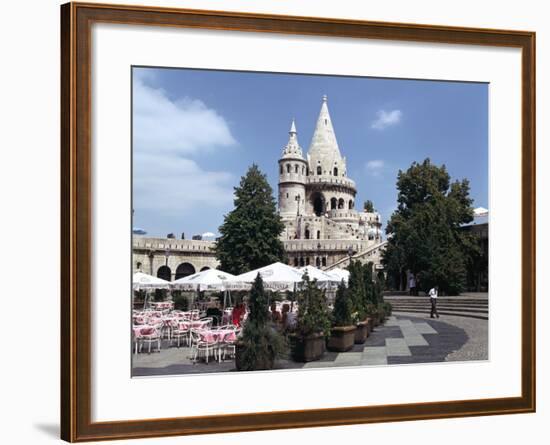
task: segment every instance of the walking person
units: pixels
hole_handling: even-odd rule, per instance
[[[430,289],[429,293],[431,304],[431,309],[430,318],[434,318],[435,315],[439,319],[439,315],[437,311],[437,305],[438,291],[438,287],[437,285]]]
[[[415,296],[416,294],[416,280],[414,274],[411,274],[409,278],[409,295],[411,296]]]

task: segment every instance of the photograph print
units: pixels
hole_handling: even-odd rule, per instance
[[[132,283],[131,287],[132,377],[293,369],[388,366],[488,360],[489,285],[488,280],[489,211],[488,176],[488,83],[448,81],[133,66],[132,71]]]

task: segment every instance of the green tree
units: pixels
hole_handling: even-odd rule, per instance
[[[283,337],[274,329],[269,325],[268,298],[263,286],[263,282],[260,274],[258,274],[250,291],[249,306],[250,311],[243,329],[242,338],[240,339],[241,349],[239,361],[241,370],[251,370],[270,369],[273,367],[275,358],[282,355],[286,349]]]
[[[334,307],[332,313],[332,322],[334,326],[347,326],[352,324],[352,318],[353,306],[348,289],[342,280],[339,285],[335,296]]]
[[[365,284],[366,298],[366,303],[377,305],[382,296],[378,293],[379,287],[376,282],[374,278],[373,271],[373,266],[374,266],[372,262],[368,262],[362,265],[363,280]]]
[[[384,256],[384,263],[389,273],[397,283],[403,284],[404,273],[409,270],[418,277],[418,286],[425,290],[437,284],[442,292],[449,294],[460,293],[464,288],[468,258],[476,248],[471,236],[459,228],[465,224],[471,222],[473,218],[472,200],[469,195],[469,180],[456,181],[452,183],[445,166],[438,167],[427,159],[420,163],[414,162],[406,172],[399,171],[397,180],[398,198],[398,207],[391,217],[386,229],[388,244]]]
[[[280,261],[285,263],[285,254],[282,242],[279,237],[284,228],[282,221],[276,210],[276,204],[272,194],[272,190],[265,176],[259,169],[257,165],[253,164],[241,179],[239,186],[235,188],[234,209],[225,216],[223,224],[219,229],[221,235],[216,244],[215,251],[220,264],[220,269],[236,275]]]
[[[368,304],[367,291],[365,284],[363,267],[359,261],[352,261],[347,269],[350,273],[348,280],[348,289],[353,306],[353,310],[355,321],[360,321],[365,319],[366,315],[366,305]]]
[[[301,289],[297,294],[298,308],[296,332],[301,336],[304,337],[322,332],[327,337],[330,333],[330,319],[326,299],[325,291],[320,289],[316,284],[316,280],[311,281],[307,273],[304,274]]]
[[[366,202],[365,200],[363,207],[366,212],[373,213],[374,211],[374,206],[372,201],[371,200],[367,200]]]

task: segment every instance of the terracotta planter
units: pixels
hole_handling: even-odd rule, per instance
[[[349,350],[353,347],[355,340],[355,333],[357,329],[355,325],[349,326],[343,326],[333,327],[331,330],[331,334],[328,341],[327,348],[331,351],[340,352],[344,352]]]
[[[245,349],[244,344],[238,341],[235,345],[235,364],[238,371],[248,370],[250,369],[245,369],[243,361],[243,353]],[[274,365],[274,353],[269,358],[261,362],[257,363],[255,368],[252,370],[266,370],[273,369]]]
[[[365,321],[357,323],[356,326],[355,336],[354,343],[357,344],[364,344],[368,336],[368,322],[366,319]]]
[[[367,317],[366,319],[367,325],[368,335],[370,335],[374,329],[374,325],[373,318],[371,317]]]
[[[295,334],[289,335],[289,340],[292,359],[298,362],[307,362],[319,360],[324,355],[326,348],[325,344],[326,344],[324,335],[322,333],[318,333],[306,337],[302,337]]]

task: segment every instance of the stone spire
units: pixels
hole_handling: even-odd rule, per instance
[[[341,160],[341,156],[329,112],[327,102],[327,96],[324,94],[321,108],[314,133],[309,150],[309,156],[313,159],[322,160],[320,159],[339,161]]]
[[[302,149],[301,148],[298,141],[295,121],[293,118],[291,126],[289,133],[289,140],[287,144],[283,149],[282,158],[296,158],[303,159]]]

